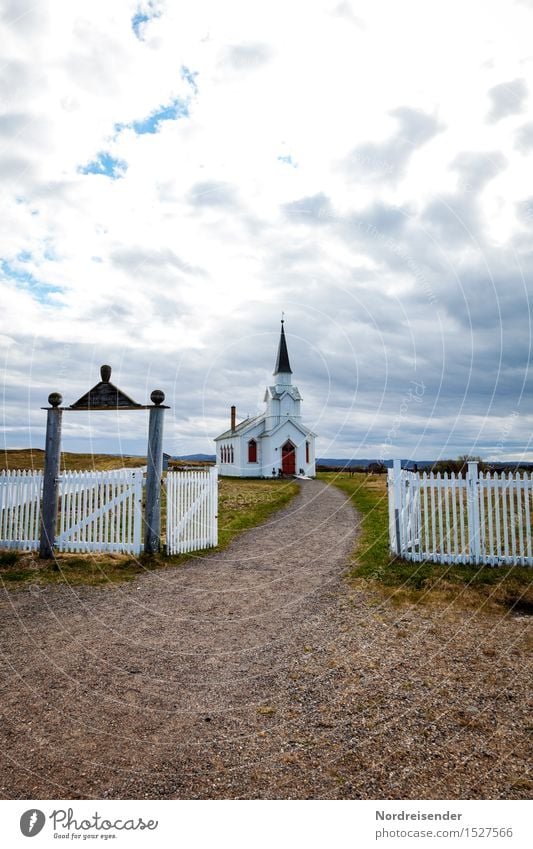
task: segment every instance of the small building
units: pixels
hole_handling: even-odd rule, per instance
[[[297,387],[292,384],[292,375],[284,329],[283,319],[274,374],[274,384],[267,387],[264,399],[267,409],[261,414],[237,423],[236,408],[231,406],[230,429],[215,438],[216,448],[216,460],[219,474],[238,477],[274,477],[299,474],[315,477],[315,434],[303,424],[300,409],[302,398]]]

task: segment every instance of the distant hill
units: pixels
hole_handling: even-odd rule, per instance
[[[348,466],[359,467],[365,467],[372,463],[377,463],[381,461],[374,459],[355,459],[319,458],[315,461],[317,465],[337,466],[350,467]],[[216,462],[216,455],[212,455],[199,453],[187,455],[173,456],[172,459],[182,461],[212,462]],[[418,465],[432,465],[433,461],[420,461]],[[392,467],[392,460],[385,460],[384,465],[388,467]],[[402,460],[402,465],[407,465],[411,461]]]
[[[392,468],[393,464],[392,459],[387,460],[383,460],[364,458],[349,459],[343,458],[317,458],[316,463],[318,465],[352,468],[366,468],[369,464],[374,463],[374,464],[381,463],[388,468]],[[402,460],[402,465],[406,465],[408,461]],[[426,461],[422,461],[421,465]]]
[[[381,460],[360,458],[354,459],[317,458],[316,463],[317,466],[344,468],[366,468],[372,463],[381,463],[387,468],[393,468],[393,459]],[[518,466],[525,469],[529,469],[533,468],[533,463],[528,462],[510,461],[485,461],[490,468],[496,471],[512,469]],[[401,464],[403,469],[412,469],[416,466],[419,471],[432,468],[438,461],[434,460],[417,460],[415,461],[401,458]]]
[[[377,460],[365,459],[329,458],[316,458],[316,464],[319,465],[342,467],[366,467],[369,463],[378,462]],[[384,465],[388,465],[390,461],[385,461]],[[390,464],[392,467],[392,462]]]
[[[185,461],[206,462],[216,462],[216,455],[212,454],[207,454],[199,453],[197,454],[175,456],[172,457],[173,460]]]
[[[318,458],[316,461],[317,465],[340,466],[346,466],[365,467],[372,462],[378,462],[377,460],[361,459],[352,459]],[[216,455],[203,454],[195,454],[176,456],[172,458],[174,460],[185,461],[216,462]],[[392,467],[392,460],[385,461],[385,465]],[[402,461],[403,464],[408,461]]]

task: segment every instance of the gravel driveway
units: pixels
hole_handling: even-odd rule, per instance
[[[105,588],[51,586],[39,592],[3,593],[0,605],[2,700],[0,728],[0,794],[2,798],[524,798],[529,796],[525,668],[527,619],[427,608],[394,608],[368,591],[351,589],[344,576],[356,533],[356,515],[343,493],[314,480],[302,483],[300,495],[262,526],[245,533],[226,550],[179,567],[152,573],[130,584]]]

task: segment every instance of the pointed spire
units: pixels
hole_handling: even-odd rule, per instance
[[[281,332],[274,375],[281,373],[286,374],[292,374],[289,359],[284,329],[284,320],[282,317],[281,324]]]

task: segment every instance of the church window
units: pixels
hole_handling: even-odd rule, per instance
[[[306,441],[306,463],[309,464],[310,460],[310,445],[309,441]]]
[[[257,442],[253,439],[248,442],[248,463],[257,463]]]
[[[234,464],[234,452],[233,445],[231,445],[230,448],[230,463]]]

